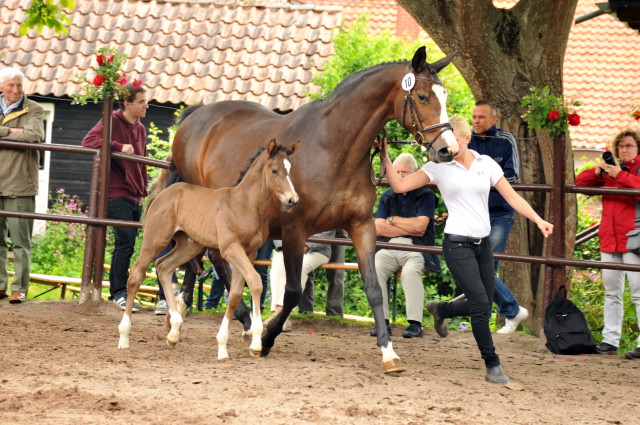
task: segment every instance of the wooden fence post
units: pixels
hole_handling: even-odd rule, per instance
[[[103,127],[102,132],[102,141],[100,149],[94,160],[94,169],[92,175],[89,211],[89,218],[106,218],[107,214],[108,191],[110,171],[113,100],[109,98],[103,99],[102,118]],[[101,301],[106,230],[104,226],[89,225],[87,231],[87,239],[86,243],[82,277],[81,292],[79,299],[79,304],[90,300]],[[93,279],[93,285],[90,284]]]
[[[549,246],[547,252],[547,257],[564,258],[565,254],[565,219],[566,213],[565,202],[566,188],[565,184],[566,160],[566,141],[565,134],[562,135],[554,137],[552,149],[553,155],[553,187],[550,198],[550,222],[554,225],[554,229],[553,233],[549,239]],[[558,288],[566,283],[566,267],[561,265],[547,265],[545,268],[545,276],[543,292],[543,314],[541,315],[542,329],[544,325],[544,311],[549,302],[555,294]]]

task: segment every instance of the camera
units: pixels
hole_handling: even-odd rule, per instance
[[[605,151],[602,155],[602,157],[605,163],[611,165],[616,165],[613,155],[610,151]],[[629,172],[629,168],[622,163],[620,165],[621,170]]]
[[[602,155],[602,157],[605,163],[611,165],[616,165],[613,155],[610,151],[605,151]]]

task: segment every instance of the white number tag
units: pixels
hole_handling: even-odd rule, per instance
[[[414,86],[416,81],[415,77],[413,73],[409,72],[404,77],[402,81],[402,88],[406,91],[407,91],[411,90]]]

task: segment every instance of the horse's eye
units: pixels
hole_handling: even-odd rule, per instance
[[[278,174],[277,169],[272,169],[272,174],[277,175]]]
[[[429,97],[426,95],[422,94],[418,94],[418,100],[422,103],[429,103]]]

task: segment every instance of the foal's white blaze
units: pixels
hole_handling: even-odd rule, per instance
[[[382,361],[385,362],[393,360],[399,358],[394,351],[392,347],[392,343],[393,342],[389,341],[387,347],[381,347],[383,357]]]
[[[229,357],[228,352],[226,346],[228,340],[229,332],[229,321],[226,316],[224,317],[218,333],[216,337],[218,344],[218,360],[228,359]]]
[[[129,338],[131,327],[131,321],[130,316],[125,313],[124,312],[122,320],[118,328],[119,329],[120,337],[119,342],[118,349],[129,349]]]
[[[447,93],[444,87],[438,84],[433,84],[432,89],[437,97],[441,107],[440,123],[448,123],[449,120],[446,108],[447,100]],[[441,136],[446,142],[451,151],[455,155],[459,151],[459,147],[457,141],[454,136],[452,131],[445,131]]]
[[[297,199],[297,194],[291,181],[289,176],[291,168],[291,164],[289,160],[285,158],[283,161],[284,169],[285,167],[287,174],[287,178],[286,176],[287,182],[288,182],[293,193],[296,197]]]

